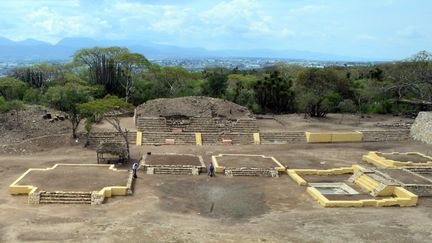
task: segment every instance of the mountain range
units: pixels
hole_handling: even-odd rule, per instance
[[[314,52],[294,50],[251,49],[245,50],[224,49],[222,50],[212,50],[201,48],[193,48],[156,44],[148,41],[128,40],[96,40],[89,38],[65,38],[54,44],[49,43],[33,39],[28,39],[21,41],[13,41],[0,36],[0,59],[6,60],[10,59],[41,60],[69,60],[77,49],[84,48],[88,48],[96,46],[104,47],[111,46],[116,46],[127,47],[130,51],[140,53],[151,59],[180,58],[276,58],[298,60],[331,61],[377,61],[375,60],[369,60],[365,58],[347,57],[329,54]]]

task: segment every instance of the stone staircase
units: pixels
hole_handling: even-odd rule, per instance
[[[295,142],[306,142],[306,140],[304,132],[261,132],[260,135],[261,140],[261,144],[285,144]]]
[[[356,171],[348,180],[349,182],[354,183],[358,185],[369,192],[371,193],[369,194],[375,197],[378,196],[384,196],[388,194],[388,190],[387,190],[389,186],[397,186],[397,184],[385,177],[380,175],[375,172],[369,171]]]
[[[222,129],[219,128],[216,123],[214,119],[205,117],[194,117],[190,119],[190,125],[185,128],[185,132],[192,132],[211,133],[216,133],[221,131]]]
[[[231,132],[238,133],[255,133],[259,131],[259,129],[256,122],[256,119],[251,118],[249,119],[238,119],[231,129]]]
[[[139,131],[147,132],[168,132],[172,130],[167,126],[165,117],[138,117],[136,126]]]
[[[40,199],[39,203],[42,204],[91,204],[91,192],[41,192],[40,195]]]
[[[279,177],[278,171],[274,169],[264,168],[249,168],[244,167],[240,168],[225,168],[225,176],[260,176],[275,177]]]

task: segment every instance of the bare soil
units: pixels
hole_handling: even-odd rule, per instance
[[[170,155],[150,154],[152,155],[147,155],[145,159],[145,163],[151,165],[192,165],[199,166],[202,164],[197,156],[187,155]]]
[[[42,241],[85,242],[237,242],[318,242],[430,242],[432,226],[432,198],[423,197],[419,199],[419,206],[412,208],[391,207],[387,208],[323,208],[307,194],[305,187],[299,186],[285,174],[278,178],[242,178],[219,176],[212,178],[205,175],[195,176],[171,176],[139,174],[133,195],[125,197],[113,197],[100,206],[94,207],[86,205],[27,205],[27,196],[12,196],[8,194],[7,186],[30,167],[49,167],[57,163],[96,163],[95,151],[76,146],[72,147],[68,146],[27,155],[5,155],[0,157],[0,242]],[[155,153],[177,153],[202,155],[207,165],[211,160],[211,155],[222,153],[237,153],[264,154],[273,156],[291,167],[302,168],[329,168],[350,165],[361,162],[361,156],[370,150],[389,151],[417,151],[431,154],[430,147],[421,143],[392,143],[319,144],[313,145],[303,144],[247,146],[155,146],[132,147],[133,159],[138,160],[146,150]],[[120,168],[129,168],[129,164]]]
[[[410,127],[414,121],[414,119],[397,116],[373,114],[364,115],[362,118],[356,114],[344,114],[341,123],[342,114],[329,114],[324,118],[304,118],[303,114],[288,114],[284,115],[261,116],[268,119],[257,119],[257,123],[260,130],[265,132],[290,131],[347,131],[370,130],[402,129],[406,129]]]
[[[58,134],[71,133],[71,125],[70,121],[66,119],[62,121],[51,122],[47,119],[42,118],[44,114],[49,113],[54,117],[57,114],[65,117],[65,114],[42,106],[26,106],[25,109],[18,113],[18,121],[15,112],[0,113],[0,145],[7,145],[20,142],[32,138]]]
[[[90,191],[100,190],[104,187],[111,186],[126,186],[128,178],[128,171],[113,171],[106,168],[102,168],[95,166],[63,166],[59,165],[55,169],[46,171],[32,171],[25,176],[19,183],[19,185],[32,185],[38,187],[38,191],[81,191],[85,192]]]
[[[306,191],[306,187],[299,186],[284,173],[278,179],[261,177],[241,178],[218,175],[212,178],[203,174],[199,176],[171,176],[138,174],[133,196],[110,198],[102,205],[96,207],[85,205],[27,205],[27,196],[10,196],[7,187],[30,167],[48,168],[57,163],[96,163],[96,152],[92,150],[64,143],[47,135],[45,139],[27,148],[27,141],[12,145],[18,150],[0,155],[0,242],[126,242],[334,242],[429,242],[432,237],[432,197],[420,197],[418,207],[360,208],[322,208]],[[227,153],[238,154],[263,154],[274,157],[289,168],[308,168],[327,169],[358,164],[369,168],[373,165],[361,162],[361,156],[370,151],[391,152],[395,151],[404,152],[417,151],[431,156],[432,152],[431,146],[410,141],[406,142],[396,142],[329,144],[246,145],[226,146],[132,146],[132,158],[137,162],[145,152],[160,153],[196,154],[202,156],[206,164],[210,163],[212,155]],[[299,131],[314,129],[328,130],[366,128],[382,129],[376,123],[393,121],[396,126],[400,117],[366,118],[372,122],[363,121],[358,127],[354,124],[339,128],[336,115],[333,119],[310,122],[300,116],[273,127],[269,124],[269,129]],[[85,178],[77,177],[77,181],[91,182],[96,172]],[[60,177],[53,181],[48,181],[47,186],[57,187],[56,183],[65,179]],[[35,135],[30,128],[24,132],[31,137]],[[129,169],[131,164],[117,166],[122,169]],[[131,125],[132,118],[126,118],[124,122]],[[111,176],[104,176],[101,180],[111,180]],[[1,141],[6,141],[0,132]],[[40,129],[45,128],[41,122]],[[348,118],[341,123],[349,122]],[[24,147],[26,152],[20,153]]]
[[[248,167],[249,168],[273,168],[279,166],[270,158],[264,158],[260,156],[249,156],[229,155],[224,155],[221,157],[216,157],[218,164],[225,167],[232,168]]]
[[[384,169],[378,169],[382,172],[399,181],[405,184],[432,184],[432,182],[424,179],[415,175],[415,174],[398,169],[386,169],[382,168]]]
[[[386,154],[378,153],[376,154],[387,159],[402,162],[406,162],[425,163],[430,162],[431,160],[422,156],[415,154],[406,154],[408,155],[400,154]]]

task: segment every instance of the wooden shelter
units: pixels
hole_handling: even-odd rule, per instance
[[[118,143],[101,143],[97,148],[96,153],[97,151],[97,160],[98,164],[101,163],[109,163],[111,162],[116,163],[114,162],[122,163],[126,161],[128,156],[128,152],[126,147],[124,144]],[[103,156],[107,154],[115,156],[115,158],[111,157],[107,158]]]

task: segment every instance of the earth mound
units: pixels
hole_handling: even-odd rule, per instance
[[[198,96],[188,96],[190,97],[168,98],[163,98],[151,100],[141,105],[136,108],[136,116],[149,117],[185,118],[196,117],[206,117],[211,118],[218,117],[233,120],[243,118],[252,117],[252,113],[247,108],[226,100],[208,97]]]

